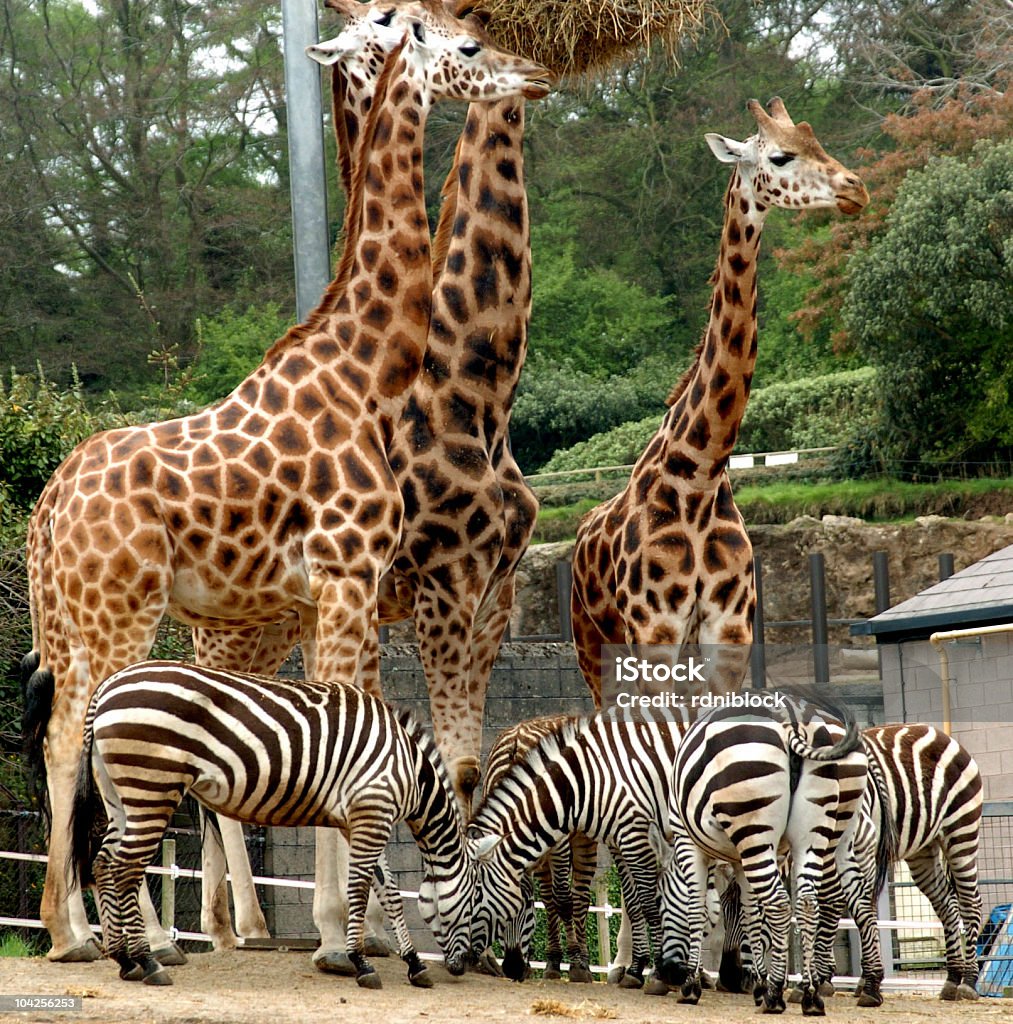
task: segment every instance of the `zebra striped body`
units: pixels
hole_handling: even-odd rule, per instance
[[[977,861],[983,785],[976,762],[958,742],[929,724],[875,726],[863,732],[864,747],[881,785],[868,788],[855,840],[866,853],[862,874],[866,902],[873,903],[884,879],[888,863],[876,862],[867,852],[877,849],[880,830],[886,826],[896,833],[889,861],[906,861],[917,886],[926,896],[944,927],[947,975],[942,998],[975,998],[978,969],[976,946],[981,920],[981,899],[978,887]],[[833,974],[832,942],[840,917],[840,904],[821,913],[817,952],[819,977],[828,982]],[[864,966],[866,941],[863,936],[863,1001],[878,993],[878,979],[867,978]]]
[[[680,712],[667,710],[626,710],[614,707],[589,718],[572,720],[540,740],[521,761],[514,763],[486,794],[469,827],[480,871],[472,925],[473,947],[483,948],[505,927],[507,947],[513,946],[529,903],[530,885],[525,888],[526,873],[564,838],[576,833],[607,843],[616,855],[626,906],[639,906],[648,920],[658,949],[660,937],[657,896],[658,860],[668,833],[668,800],[672,763],[687,721]],[[648,950],[635,948],[631,973],[641,979],[649,958]]]
[[[89,708],[72,823],[75,865],[80,878],[87,879],[91,851],[89,829],[99,790],[109,825],[92,865],[107,953],[121,963],[121,976],[135,977],[143,964],[145,980],[164,981],[154,974],[136,902],[138,887],[172,815],[187,792],[217,813],[260,825],[334,827],[346,832],[349,841],[347,946],[361,985],[377,988],[379,978],[362,953],[363,919],[371,883],[394,825],[404,819],[419,846],[436,903],[448,970],[462,974],[468,955],[468,917],[474,873],[467,856],[459,810],[434,742],[418,725],[352,685],[294,682],[170,662],[143,662],[113,674],[97,689]],[[379,898],[393,923],[413,984],[430,984],[408,934],[399,895],[385,870]]]
[[[847,860],[868,771],[859,733],[850,713],[825,701],[789,701],[783,711],[752,714],[725,708],[702,716],[689,728],[677,754],[671,794],[672,817],[681,821],[685,830],[674,829],[674,856],[663,877],[662,895],[666,937],[660,976],[671,985],[691,985],[699,997],[698,971],[704,927],[704,897],[709,859],[731,862],[742,890],[744,926],[766,981],[763,1003],[765,1012],[782,1012],[792,903],[781,877],[778,858],[790,853],[795,912],[803,943],[803,1010],[808,1014],[823,1013],[822,1002],[815,990],[813,957],[819,894],[830,867],[837,858],[849,904],[857,897],[859,882],[856,866]]]
[[[560,978],[563,952],[560,940],[560,925],[565,926],[570,982],[592,982],[586,934],[592,884],[597,865],[597,844],[578,831],[557,845],[535,864],[533,872],[538,879],[546,912],[548,938],[544,979]],[[522,760],[540,740],[575,720],[570,716],[553,714],[523,721],[501,732],[496,738],[488,756],[484,792],[489,795],[514,764]],[[527,966],[523,958],[531,943],[527,921],[519,938],[520,959],[510,957],[503,962],[503,971],[509,977],[519,981],[527,974]],[[533,918],[529,925],[533,932]]]

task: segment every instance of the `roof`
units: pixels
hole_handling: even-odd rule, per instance
[[[869,619],[851,626],[851,634],[876,636],[878,642],[899,642],[904,640],[923,639],[940,630],[966,628],[1013,622],[1013,544],[997,551],[946,579],[935,584],[911,598]]]

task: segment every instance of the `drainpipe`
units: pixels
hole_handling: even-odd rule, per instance
[[[1013,623],[947,631],[935,632],[929,638],[929,642],[938,649],[940,657],[941,688],[943,719],[943,730],[948,736],[951,731],[951,701],[948,651],[945,645],[950,642],[974,637],[978,638],[995,634],[1013,632]]]

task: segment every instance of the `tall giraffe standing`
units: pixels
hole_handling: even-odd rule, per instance
[[[387,462],[385,441],[422,362],[431,304],[431,260],[422,186],[422,133],[430,103],[437,94],[466,100],[548,92],[545,70],[464,33],[436,40],[439,46],[427,51],[425,25],[412,20],[404,49],[390,57],[380,80],[385,102],[376,104],[365,132],[371,146],[355,180],[355,206],[362,211],[357,235],[337,276],[346,286],[334,312],[315,325],[293,329],[269,351],[260,367],[215,408],[178,420],[102,433],[81,444],[58,469],[41,496],[29,526],[29,570],[37,667],[29,688],[54,693],[44,746],[53,819],[42,915],[53,941],[52,959],[68,958],[91,937],[76,933],[66,902],[66,829],[85,707],[95,685],[113,671],[146,656],[164,611],[191,625],[215,629],[272,625],[298,619],[308,676],[347,682],[370,676],[359,669],[368,636],[376,630],[376,591],[399,537],[404,506]],[[360,44],[352,32],[349,49]]]
[[[573,555],[572,621],[578,661],[597,706],[601,706],[603,674],[601,645],[682,645],[693,640],[715,653],[709,683],[713,689],[735,689],[740,684],[750,641],[755,600],[751,543],[733,499],[727,468],[747,403],[757,350],[756,275],[760,235],[771,206],[800,210],[835,206],[847,215],[857,213],[869,200],[861,180],[824,152],[808,123],[793,124],[780,98],[770,100],[769,115],[755,99],[747,105],[757,122],[758,133],[741,143],[708,133],[708,145],[720,161],[735,164],[724,199],[724,222],[707,327],[695,361],[671,393],[661,426],[639,459],[624,490],[590,512],[580,523]]]
[[[478,774],[485,692],[513,603],[515,570],[534,527],[538,504],[513,458],[508,441],[509,414],[525,354],[530,304],[530,258],[526,192],[523,180],[523,100],[472,104],[447,182],[436,243],[434,309],[427,356],[388,452],[406,503],[405,526],[394,571],[381,584],[380,622],[398,621],[414,613],[431,698],[434,727],[463,806],[468,809]],[[274,674],[297,638],[293,629],[230,631],[194,630],[195,650],[200,663]],[[360,136],[383,55],[373,52],[348,69],[336,63],[332,77],[333,112],[342,181],[347,183],[357,160],[349,155]],[[239,825],[225,820],[220,824],[232,879],[238,931],[245,935],[266,934]],[[423,17],[429,27],[469,14],[468,3],[448,3],[446,10],[410,2],[359,4],[347,16],[370,17],[376,24],[391,28],[409,15]],[[346,974],[350,969],[338,933],[313,955],[318,967]],[[218,929],[229,927],[224,887],[205,891],[203,904],[217,908]],[[205,841],[204,881],[225,877],[212,845]],[[332,42],[321,42],[308,51],[321,64],[333,63]],[[324,311],[334,300],[333,286],[317,308]],[[318,845],[319,857],[330,857],[326,846]],[[370,924],[379,934],[381,921],[373,917]],[[379,35],[374,50],[385,44]]]

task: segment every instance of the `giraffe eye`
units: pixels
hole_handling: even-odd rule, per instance
[[[394,8],[380,13],[378,17],[374,19],[374,23],[380,26],[385,27],[390,26],[394,18],[395,12]]]
[[[794,159],[794,154],[786,153],[780,153],[771,156],[769,161],[779,168],[785,166]]]
[[[481,46],[474,42],[470,42],[459,47],[459,52],[466,57],[475,57],[481,50]]]

